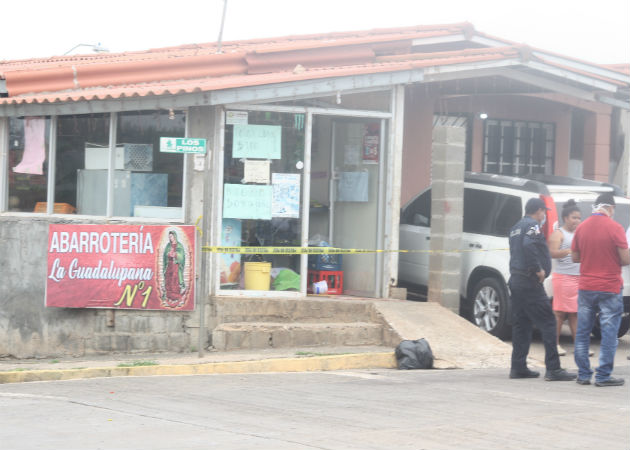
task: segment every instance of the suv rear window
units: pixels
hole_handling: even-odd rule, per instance
[[[464,232],[496,236],[507,237],[510,229],[522,216],[522,205],[520,197],[488,191],[468,188],[464,189],[464,217],[463,230]]]
[[[507,237],[510,229],[522,216],[522,205],[520,197],[471,188],[464,188],[464,209],[463,232]],[[403,212],[401,223],[419,226],[430,227],[431,221],[431,190],[429,189],[413,200]]]
[[[431,189],[429,189],[412,201],[412,202],[403,212],[401,219],[401,224],[406,224],[419,226],[430,227],[431,219]]]

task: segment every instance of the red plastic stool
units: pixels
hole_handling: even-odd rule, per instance
[[[330,294],[343,294],[343,271],[324,271],[308,270],[308,292],[313,293],[312,287],[313,283],[320,281],[326,281],[328,286],[327,292]]]

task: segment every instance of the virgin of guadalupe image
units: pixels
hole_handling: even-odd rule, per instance
[[[186,260],[186,252],[183,244],[179,242],[175,231],[171,230],[168,234],[169,241],[164,250],[163,255],[163,273],[164,277],[162,293],[162,299],[171,305],[180,303],[186,291],[184,272]]]

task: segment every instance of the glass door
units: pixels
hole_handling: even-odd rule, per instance
[[[260,111],[241,111],[236,114],[227,114],[225,130],[223,199],[221,241],[222,246],[275,247],[300,247],[302,243],[302,195],[304,179],[305,115],[295,113]],[[300,291],[300,254],[274,255],[261,253],[257,254],[219,254],[220,278],[220,289],[255,291]]]
[[[383,202],[384,190],[383,182],[383,165],[385,121],[377,118],[366,118],[330,116],[316,116],[313,125],[313,143],[311,157],[311,193],[310,234],[314,240],[326,240],[330,246],[347,249],[377,249],[382,247]],[[343,254],[341,267],[343,274],[343,294],[378,298],[381,280],[382,254],[378,253]]]

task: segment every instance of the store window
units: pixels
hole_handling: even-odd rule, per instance
[[[118,117],[117,146],[117,159],[119,154],[124,154],[125,167],[121,169],[117,161],[117,177],[127,181],[129,192],[115,193],[114,204],[114,215],[141,217],[182,218],[182,203],[184,154],[160,152],[160,137],[185,137],[185,114],[181,111],[163,111],[120,113]]]
[[[108,146],[110,114],[92,114],[87,115],[59,116],[57,123],[57,145],[55,169],[55,204],[57,212],[99,215],[106,215],[107,169],[109,158]],[[85,175],[98,169],[105,174],[91,186],[91,179]],[[91,192],[102,194],[94,197],[88,197]]]
[[[46,211],[48,164],[48,144],[50,125],[50,119],[43,117],[29,117],[27,118],[9,118],[8,182],[8,207],[9,211],[25,212]]]
[[[489,173],[512,175],[537,174],[553,174],[553,166],[555,135],[555,124],[547,123],[501,120],[488,119],[485,123],[483,165],[483,171]]]
[[[238,246],[262,247],[267,246],[301,246],[302,205],[305,129],[305,115],[275,112],[249,112],[229,114],[226,122],[221,245],[233,247]],[[300,255],[230,254],[220,254],[220,289],[300,291]]]
[[[185,115],[183,111],[160,110],[118,114],[117,140],[113,159],[115,164],[113,178],[113,216],[127,217],[182,218],[184,155],[160,152],[160,137],[185,137]],[[110,114],[84,114],[57,117],[54,205],[53,213],[105,216],[107,212],[110,154],[109,150]],[[48,179],[50,118],[11,118],[9,122],[9,210],[16,211],[45,213],[49,195],[47,191]]]

